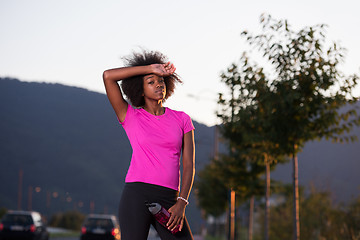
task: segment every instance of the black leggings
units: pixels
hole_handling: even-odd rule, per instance
[[[119,209],[119,217],[121,236],[121,240],[146,240],[150,229],[150,224],[152,224],[162,240],[180,239],[183,240],[194,240],[186,218],[184,220],[183,229],[179,232],[173,235],[169,230],[156,221],[145,205],[145,202],[154,203],[156,202],[160,204],[165,208],[168,209],[174,205],[177,201],[178,191],[168,188],[160,186],[137,182],[132,183],[126,183],[121,197]]]

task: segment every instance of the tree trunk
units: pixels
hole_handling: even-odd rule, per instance
[[[266,156],[265,160],[266,170],[266,187],[265,206],[265,240],[269,240],[269,231],[270,205],[270,169],[270,165],[268,160]]]
[[[254,196],[255,195],[251,196],[250,201],[249,213],[249,217],[248,234],[248,240],[252,240],[253,238],[253,221],[254,205]]]
[[[299,211],[299,195],[298,176],[298,159],[296,154],[296,150],[297,146],[295,145],[294,144],[293,163],[293,215],[294,219],[293,222],[293,226],[294,240],[299,240],[300,238],[300,230]]]
[[[229,217],[229,223],[228,230],[229,228],[228,239],[231,240],[235,240],[235,225],[236,227],[235,218],[235,191],[231,189],[230,192],[230,200]]]

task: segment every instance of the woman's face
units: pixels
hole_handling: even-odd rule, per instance
[[[155,100],[159,101],[164,99],[166,94],[166,87],[165,82],[163,77],[153,74],[149,74],[144,77],[143,87],[144,91],[144,98],[146,99]]]

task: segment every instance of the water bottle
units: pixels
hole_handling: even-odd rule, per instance
[[[168,227],[166,225],[170,218],[170,213],[163,207],[158,203],[146,203],[146,205],[155,218],[160,224],[166,228]],[[178,233],[180,225],[178,225],[175,229],[170,232],[173,234]]]

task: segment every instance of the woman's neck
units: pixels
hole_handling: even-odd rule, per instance
[[[159,103],[155,103],[151,104],[148,103],[142,108],[146,111],[153,115],[158,116],[164,114],[165,110],[166,109],[162,106],[162,102],[160,101]]]

